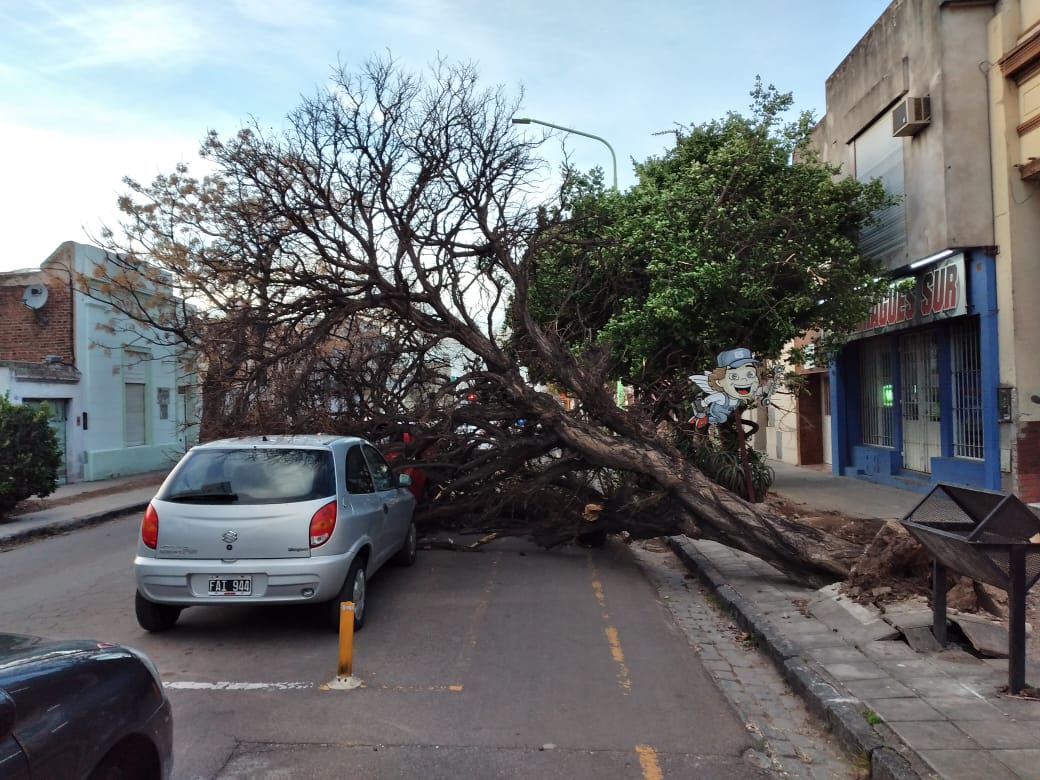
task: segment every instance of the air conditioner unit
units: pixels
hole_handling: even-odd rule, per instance
[[[926,97],[906,97],[892,109],[893,136],[902,137],[915,135],[931,123],[930,98]]]

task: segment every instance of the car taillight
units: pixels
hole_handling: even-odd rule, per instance
[[[144,544],[151,549],[156,549],[157,545],[159,519],[157,513],[152,504],[149,504],[145,512],[141,527],[141,537]]]
[[[337,519],[337,501],[332,501],[318,510],[311,518],[309,531],[311,548],[317,547],[325,543],[332,535]]]

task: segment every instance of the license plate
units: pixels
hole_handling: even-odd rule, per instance
[[[210,595],[228,596],[241,595],[251,595],[251,577],[242,577],[240,578],[210,578],[208,581],[208,591]]]

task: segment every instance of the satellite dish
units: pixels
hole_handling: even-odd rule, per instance
[[[42,284],[33,284],[26,287],[23,292],[22,299],[23,304],[29,308],[34,310],[38,310],[42,308],[48,299],[48,288]]]

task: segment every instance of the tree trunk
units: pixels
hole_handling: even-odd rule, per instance
[[[539,355],[553,365],[561,378],[583,401],[588,422],[566,413],[554,399],[529,387],[515,371],[511,373],[509,390],[523,407],[529,407],[543,424],[554,429],[561,439],[593,464],[642,475],[650,479],[688,511],[690,518],[680,526],[688,536],[713,540],[760,557],[799,582],[818,587],[847,577],[851,565],[863,550],[838,537],[778,515],[764,505],[751,504],[712,482],[662,437],[649,419],[637,412],[618,408],[605,380],[594,364],[578,359],[522,310],[521,317],[525,332]]]

